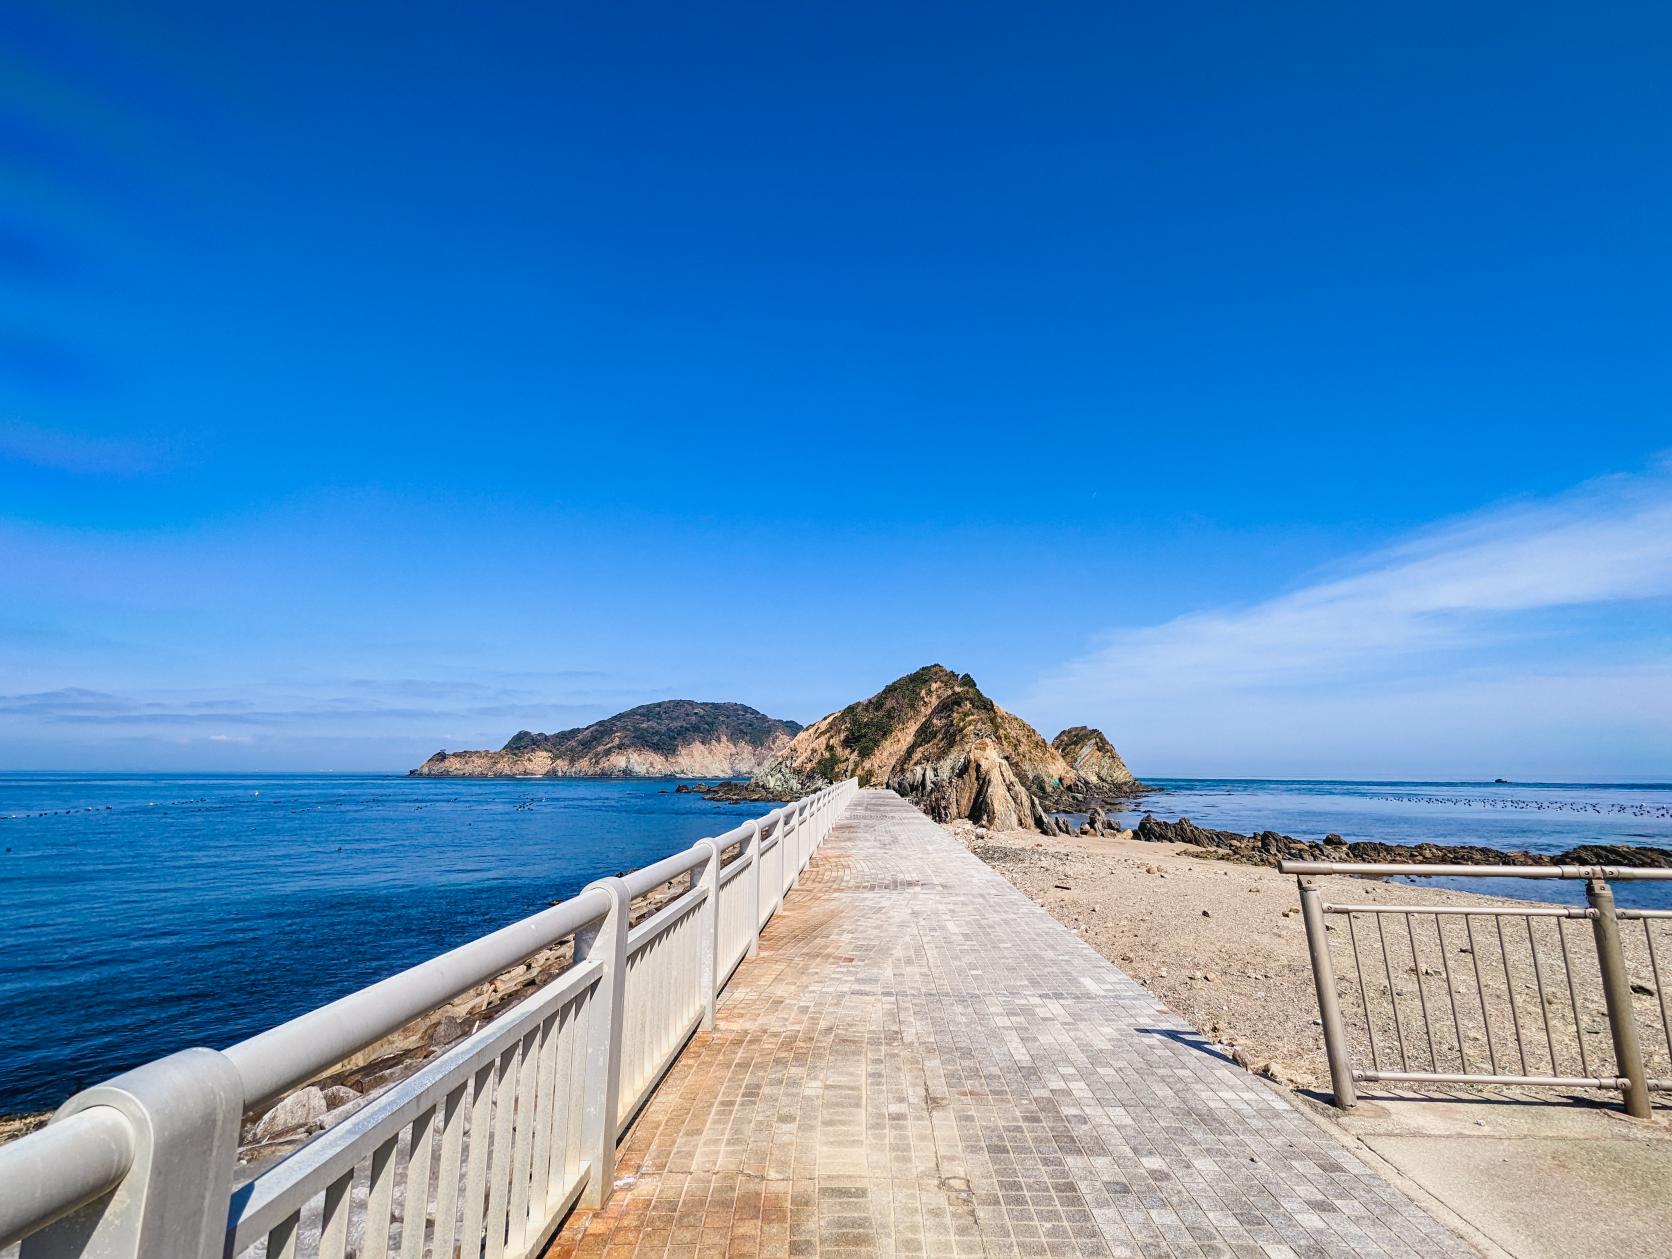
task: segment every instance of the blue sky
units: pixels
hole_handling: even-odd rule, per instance
[[[16,768],[405,768],[437,748],[496,745],[519,727],[554,729],[667,695],[736,699],[807,721],[930,659],[958,667],[1037,725],[1101,724],[1142,773],[1672,778],[1672,136],[1672,19],[1662,7],[941,5],[150,7],[144,12],[73,3],[9,9],[0,50],[0,766]]]

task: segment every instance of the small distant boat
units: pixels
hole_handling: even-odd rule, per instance
[[[1499,784],[1508,785],[1511,781],[1501,777],[1494,779],[1494,784]]]

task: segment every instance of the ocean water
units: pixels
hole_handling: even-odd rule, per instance
[[[1186,816],[1199,825],[1248,833],[1270,829],[1302,840],[1318,840],[1333,832],[1349,842],[1473,844],[1551,854],[1586,843],[1672,847],[1672,784],[1581,784],[1445,782],[1368,782],[1267,780],[1154,779],[1158,792],[1133,801],[1119,817],[1130,827],[1147,811],[1167,821]],[[1422,882],[1507,897],[1582,903],[1584,884],[1576,881],[1471,878]],[[1645,881],[1616,883],[1616,900],[1625,907],[1672,908],[1672,882]]]
[[[570,896],[593,878],[643,865],[772,808],[768,805],[719,805],[673,791],[669,780],[449,780],[367,775],[88,775],[0,773],[0,1114],[52,1108],[76,1089],[176,1049],[195,1045],[224,1046]]]
[[[772,806],[717,806],[661,780],[453,780],[371,775],[85,775],[0,773],[0,1113],[49,1108],[76,1089],[168,1052],[191,1045],[224,1046],[571,895],[592,878],[645,864]],[[1584,842],[1672,845],[1672,786],[1166,780],[1121,816],[1132,825],[1143,811],[1238,831],[1273,829],[1304,839],[1335,832],[1350,840],[1465,842],[1552,852]],[[1548,881],[1470,881],[1475,890],[1548,899],[1582,899],[1582,886]],[[1619,884],[1622,904],[1672,906],[1672,884]]]

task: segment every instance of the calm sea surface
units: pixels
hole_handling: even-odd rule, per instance
[[[593,877],[645,864],[770,806],[722,806],[673,792],[671,781],[409,779],[403,776],[0,774],[0,1112],[50,1108],[75,1089],[180,1047],[228,1044],[572,894]],[[1336,832],[1351,840],[1467,842],[1551,852],[1583,842],[1672,845],[1672,785],[1607,786],[1179,780],[1124,814],[1129,825],[1143,812],[1241,831],[1273,829],[1306,839]],[[1509,881],[1490,890],[1551,897],[1582,889]],[[1659,898],[1622,886],[1624,904],[1672,904],[1672,886],[1661,884]]]
[[[193,1045],[224,1046],[571,895],[594,877],[641,866],[773,807],[721,805],[673,792],[670,780],[416,780],[401,776],[0,774],[0,1113],[52,1108],[73,1090],[170,1051]]]

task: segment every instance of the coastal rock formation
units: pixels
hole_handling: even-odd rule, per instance
[[[831,782],[854,776],[864,785],[887,786],[912,800],[938,822],[964,817],[994,829],[1057,830],[1048,810],[1102,797],[1113,771],[1100,761],[1097,777],[1085,777],[1026,722],[1001,708],[979,690],[973,679],[935,664],[900,678],[870,698],[849,705],[803,730],[738,793],[721,793],[723,798],[793,798]],[[1089,730],[1125,776],[1120,785],[1128,792],[1138,786],[1105,738]]]
[[[585,727],[549,734],[520,731],[498,751],[439,752],[410,774],[417,776],[672,777],[717,777],[751,774],[785,746],[801,728],[796,722],[771,718],[743,704],[671,700],[640,706]]]
[[[1346,842],[1338,835],[1328,835],[1321,841],[1304,841],[1269,830],[1250,835],[1198,826],[1185,817],[1170,823],[1145,814],[1132,835],[1139,841],[1185,844],[1205,849],[1228,860],[1274,866],[1284,859],[1347,862],[1533,866],[1538,865],[1605,865],[1646,868],[1672,868],[1672,850],[1650,846],[1584,845],[1553,854],[1536,854],[1521,850],[1501,850],[1482,846],[1433,844],[1393,845],[1372,841]]]
[[[1101,731],[1087,726],[1075,726],[1063,730],[1051,741],[1051,745],[1084,783],[1118,792],[1129,792],[1136,784],[1136,780],[1114,747]]]

